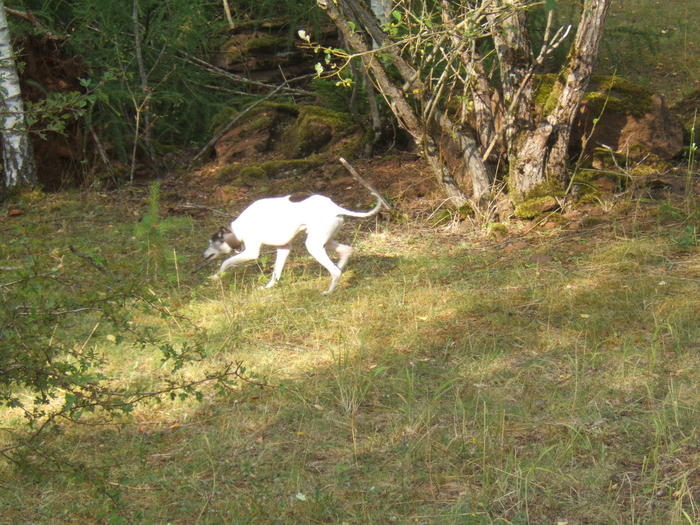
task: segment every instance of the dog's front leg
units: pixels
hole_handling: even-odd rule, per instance
[[[279,280],[287,259],[290,252],[290,248],[291,247],[287,246],[277,248],[277,255],[272,276],[270,280],[264,288],[270,288],[274,286]]]
[[[245,250],[223,261],[218,272],[210,277],[213,279],[220,279],[226,270],[230,267],[250,261],[257,259],[260,252],[260,246],[247,248]]]

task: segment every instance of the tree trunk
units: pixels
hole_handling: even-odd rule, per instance
[[[2,118],[0,122],[2,129],[3,157],[3,167],[5,178],[5,186],[9,188],[25,185],[33,186],[38,183],[33,153],[24,117],[24,110],[20,87],[3,0],[0,0],[0,92],[2,96]]]
[[[471,80],[471,101],[473,105],[474,129],[484,150],[489,147],[496,134],[495,123],[496,119],[493,110],[493,103],[488,78],[482,64],[483,60],[475,41],[470,43],[469,48],[461,52],[463,64]],[[455,50],[463,46],[457,28],[457,23],[450,9],[451,5],[448,0],[442,0],[441,14],[443,23],[449,31],[450,39]]]
[[[420,79],[413,68],[391,47],[386,47],[384,51],[389,57],[404,81],[404,89],[398,86],[387,74],[383,64],[371,53],[370,46],[350,27],[349,21],[356,21],[360,23],[375,42],[381,47],[385,44],[385,36],[376,19],[357,0],[347,0],[343,2],[336,2],[332,0],[318,0],[318,4],[324,9],[339,29],[350,47],[362,54],[361,58],[367,71],[371,73],[378,87],[400,124],[412,137],[421,150],[437,180],[454,206],[459,207],[471,202],[458,180],[464,181],[468,177],[456,177],[449,168],[442,152],[438,139],[452,141],[456,149],[461,152],[473,191],[471,197],[473,201],[479,202],[490,187],[490,176],[488,170],[478,154],[476,142],[465,134],[444,114],[437,112],[432,122],[423,122],[417,111],[411,106],[404,90],[410,87],[421,93],[425,93]],[[433,127],[439,130],[438,136],[433,136]]]
[[[499,65],[504,112],[505,140],[509,154],[512,153],[513,139],[520,130],[533,129],[534,115],[531,75],[533,57],[527,27],[527,17],[525,11],[516,9],[503,18],[502,12],[496,11],[488,16]],[[496,0],[495,4],[502,9],[508,4],[508,0]]]
[[[132,0],[132,18],[134,33],[134,41],[135,55],[139,76],[141,82],[142,100],[138,103],[134,101],[137,118],[135,127],[134,152],[139,139],[139,116],[143,113],[143,140],[146,152],[152,165],[156,164],[156,158],[151,136],[150,100],[151,94],[151,90],[149,86],[148,76],[143,57],[143,45],[141,27],[139,16],[140,7],[138,0]],[[130,180],[133,181],[133,175],[135,168],[135,162],[132,161],[131,173]]]
[[[553,93],[558,93],[557,101],[552,111],[543,118],[534,129],[521,128],[513,137],[509,158],[510,191],[514,191],[516,199],[523,199],[533,190],[546,184],[562,187],[567,178],[568,144],[574,119],[589,82],[595,59],[597,55],[604,24],[611,0],[585,0],[576,37],[565,68],[553,88]]]

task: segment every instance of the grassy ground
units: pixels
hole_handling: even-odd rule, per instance
[[[607,19],[596,68],[598,73],[619,75],[663,95],[671,107],[690,94],[700,89],[700,39],[696,30],[700,22],[700,10],[695,2],[684,0],[636,0],[612,2]],[[556,2],[557,12],[557,26],[572,22],[576,23],[581,4],[573,0],[560,0]],[[565,60],[567,45],[555,53],[560,61]],[[544,25],[544,15],[541,15],[540,25]]]
[[[696,29],[700,23],[700,10],[695,3],[684,0],[669,0],[662,2],[655,0],[636,0],[632,2],[613,2],[610,11],[601,48],[600,67],[609,72],[614,72],[663,94],[671,106],[694,90],[700,89],[700,39]]]
[[[278,289],[257,290],[265,278],[255,264],[239,270],[215,285],[191,271],[215,221],[179,218],[146,248],[136,234],[139,217],[149,208],[146,190],[107,194],[58,194],[22,207],[23,214],[2,220],[0,294],[7,294],[16,271],[33,256],[52,259],[56,277],[95,273],[88,262],[68,251],[68,245],[111,268],[135,274],[169,315],[131,311],[133,322],[152,327],[162,340],[177,346],[197,332],[208,356],[178,373],[196,378],[204,369],[232,359],[243,361],[259,385],[243,382],[225,395],[204,386],[202,402],[190,399],[140,405],[129,418],[113,421],[87,415],[81,424],[66,423],[42,445],[66,462],[0,467],[0,523],[570,523],[697,523],[700,518],[700,417],[700,254],[697,244],[697,216],[691,220],[680,204],[623,199],[606,219],[588,218],[571,225],[522,233],[506,242],[478,241],[401,222],[345,226],[358,250],[336,294],[321,296],[329,278],[298,248]],[[167,374],[154,348],[134,345],[127,333],[119,340],[92,312],[77,312],[54,332],[104,356],[103,368],[115,384],[158,384]],[[18,414],[5,409],[0,426],[6,431],[22,426]]]

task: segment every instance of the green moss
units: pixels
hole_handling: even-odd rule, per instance
[[[495,237],[499,237],[504,236],[508,234],[508,228],[505,224],[501,223],[491,223],[489,226],[489,235]]]
[[[369,141],[370,135],[367,133],[359,133],[350,137],[349,137],[341,142],[338,147],[333,150],[336,155],[349,159],[356,158],[362,151]]]
[[[532,189],[524,196],[522,200],[528,200],[546,197],[564,197],[565,191],[561,183],[557,180],[550,180],[542,183]]]
[[[543,214],[544,213],[555,209],[559,206],[557,200],[551,195],[540,197],[530,198],[517,205],[514,212],[515,216],[524,219],[531,219]]]
[[[653,107],[652,92],[644,87],[635,84],[618,76],[598,75],[593,75],[583,99],[591,107],[593,112],[607,111],[638,116],[648,113]],[[560,75],[554,74],[538,75],[534,98],[536,105],[541,108],[541,113],[546,116],[555,106],[560,90],[561,83],[556,83]]]
[[[268,113],[263,113],[257,118],[249,122],[248,127],[251,131],[255,131],[267,129],[273,126],[275,121],[274,116]]]
[[[274,110],[279,113],[287,114],[295,117],[299,115],[300,111],[300,106],[296,104],[291,103],[277,102],[264,102],[260,104],[261,108],[265,109],[265,108]]]
[[[252,39],[246,42],[245,47],[246,52],[250,54],[261,53],[272,53],[281,49],[283,49],[287,46],[288,40],[286,37],[275,36],[271,35],[264,35]]]
[[[353,125],[351,117],[348,113],[340,112],[320,106],[307,105],[299,107],[299,113],[300,119],[305,120],[309,119],[323,122],[335,128],[347,127]]]
[[[557,84],[558,74],[544,74],[537,77],[537,84],[534,93],[534,99],[536,106],[540,107],[542,116],[550,113],[554,107],[559,96],[561,84]]]
[[[215,176],[219,181],[223,182],[227,182],[231,181],[238,175],[240,168],[240,163],[236,163],[223,166],[216,171]]]
[[[284,152],[286,156],[294,158],[303,157],[322,150],[327,144],[351,133],[356,129],[349,114],[335,111],[319,106],[301,106],[296,123],[285,132],[285,145]]]
[[[259,166],[248,166],[240,170],[239,177],[242,182],[247,183],[254,181],[267,180],[268,178],[268,174],[266,170]]]
[[[635,84],[625,79],[615,76],[594,75],[591,79],[584,101],[591,105],[593,111],[609,111],[637,116],[641,116],[653,109],[652,97],[653,93],[646,88]]]

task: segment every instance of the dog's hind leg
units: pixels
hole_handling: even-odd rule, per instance
[[[341,270],[343,270],[353,252],[353,247],[339,243],[331,239],[326,245],[327,248],[336,252],[339,258],[337,265]]]
[[[306,243],[306,247],[308,251],[322,266],[328,270],[331,275],[331,282],[328,289],[322,293],[329,294],[334,290],[342,273],[341,269],[333,263],[333,262],[329,257],[325,249],[324,243],[316,241],[311,238],[307,238]]]
[[[270,280],[264,288],[270,288],[274,286],[279,280],[284,267],[288,256],[290,252],[290,248],[291,247],[287,246],[277,248],[277,255],[272,276]]]

